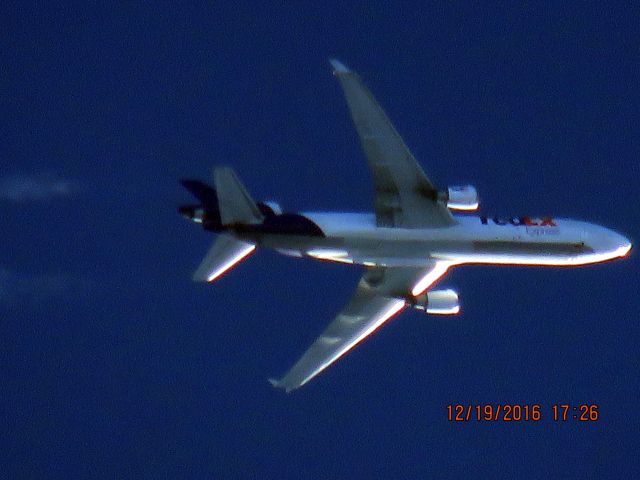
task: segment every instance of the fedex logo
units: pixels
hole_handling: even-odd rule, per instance
[[[527,216],[506,218],[497,217],[497,216],[490,219],[486,216],[479,216],[482,225],[487,225],[490,221],[493,223],[500,226],[509,224],[515,226],[528,226],[555,227],[557,226],[552,217],[543,217],[540,219]]]

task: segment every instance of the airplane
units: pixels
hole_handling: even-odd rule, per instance
[[[257,246],[273,249],[284,255],[359,265],[364,271],[349,302],[326,329],[282,378],[269,380],[273,385],[289,392],[306,384],[390,319],[409,307],[431,314],[455,315],[460,309],[458,293],[451,289],[430,289],[453,267],[466,264],[568,266],[592,264],[627,256],[633,246],[627,238],[602,226],[564,218],[523,216],[506,218],[469,215],[479,207],[477,190],[469,185],[438,189],[426,175],[374,97],[358,75],[337,60],[329,60],[341,85],[373,179],[374,195],[374,213],[317,212],[287,213],[276,202],[255,202],[230,167],[220,166],[213,169],[214,188],[199,180],[181,180],[182,185],[201,203],[179,207],[181,215],[219,235],[192,277],[195,281],[212,282],[256,251]]]

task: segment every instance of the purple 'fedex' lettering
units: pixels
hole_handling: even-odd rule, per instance
[[[496,225],[503,226],[509,224],[513,226],[527,226],[556,227],[557,225],[552,217],[544,217],[539,221],[528,216],[505,218],[499,217],[497,216],[490,219],[483,215],[479,217],[482,225],[487,225],[490,220]]]

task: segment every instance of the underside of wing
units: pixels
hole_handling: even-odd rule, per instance
[[[426,175],[374,97],[358,75],[336,60],[331,60],[334,72],[340,81],[373,178],[375,191],[375,209],[378,226],[412,228],[449,226],[456,223],[445,204],[438,199],[438,191]]]
[[[426,268],[372,268],[365,271],[352,298],[334,320],[281,380],[270,380],[273,385],[284,389],[288,392],[305,384],[345,354],[361,341],[371,334],[387,321],[402,311],[408,304],[408,300],[421,293],[432,285],[445,274],[450,264],[434,263]]]
[[[405,306],[405,302],[399,299],[380,297],[372,297],[358,291],[348,304],[324,332],[312,345],[288,373],[280,381],[270,380],[274,386],[283,388],[288,392],[305,384],[352,348],[360,341],[373,332],[386,321],[401,311]]]

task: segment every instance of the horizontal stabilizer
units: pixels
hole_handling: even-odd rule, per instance
[[[214,183],[217,193],[222,225],[251,224],[261,224],[264,218],[258,207],[237,177],[232,169],[228,167],[218,167],[214,169]]]
[[[246,258],[255,251],[256,245],[246,242],[238,240],[230,235],[226,234],[221,234],[216,240],[208,252],[206,256],[192,277],[194,281],[203,282],[212,282]]]
[[[201,181],[184,179],[180,183],[193,195],[200,201],[205,208],[211,211],[218,211],[218,198],[215,190]]]

